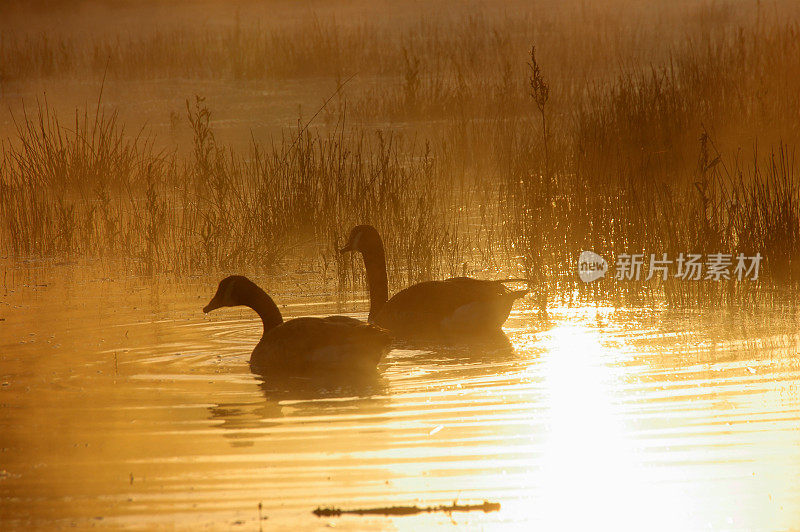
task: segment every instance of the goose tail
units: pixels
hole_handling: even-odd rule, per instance
[[[513,301],[517,299],[521,298],[528,294],[531,291],[527,289],[523,289],[525,290],[521,290],[511,291],[505,296],[511,299]]]

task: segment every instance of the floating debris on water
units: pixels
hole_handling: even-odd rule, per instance
[[[483,504],[459,504],[431,506],[426,507],[412,506],[398,506],[374,508],[349,510],[344,510],[337,508],[326,508],[318,507],[312,512],[319,517],[339,516],[343,514],[368,515],[414,515],[422,513],[442,512],[447,513],[455,512],[482,511],[486,513],[500,510],[501,504],[495,502],[483,501]]]

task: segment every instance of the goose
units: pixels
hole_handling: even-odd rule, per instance
[[[388,330],[395,336],[407,339],[461,336],[477,336],[497,333],[509,315],[514,301],[524,296],[528,290],[513,291],[504,286],[502,281],[480,280],[467,277],[459,277],[438,281],[426,281],[407,287],[389,299],[384,246],[378,231],[372,225],[360,225],[352,228],[347,242],[341,252],[361,252],[367,275],[370,299],[370,307],[368,321]]]
[[[347,316],[311,317],[296,318],[284,322],[281,313],[271,297],[247,277],[235,275],[227,277],[220,282],[213,298],[202,310],[207,313],[222,307],[247,306],[258,314],[263,324],[263,335],[250,356],[250,368],[255,372],[272,371],[278,373],[309,373],[324,371],[374,370],[389,347],[392,337],[384,329]]]

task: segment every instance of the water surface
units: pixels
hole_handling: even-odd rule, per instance
[[[133,528],[313,529],[317,528],[415,530],[431,527],[479,529],[775,530],[800,528],[800,370],[798,317],[793,311],[673,312],[652,309],[556,308],[545,321],[521,304],[504,328],[514,350],[481,347],[391,351],[377,378],[322,381],[265,379],[250,373],[246,361],[260,334],[260,321],[249,310],[225,309],[205,317],[200,310],[216,289],[216,279],[195,279],[178,283],[131,277],[102,278],[71,265],[6,270],[0,292],[0,523],[3,529],[88,527]],[[286,316],[344,313],[365,318],[366,302],[337,307],[324,292],[305,293],[302,279],[256,278],[275,297]],[[450,504],[499,501],[501,511],[392,517],[316,518],[311,512],[318,506],[363,507]]]

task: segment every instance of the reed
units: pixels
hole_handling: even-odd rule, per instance
[[[671,304],[716,304],[722,300],[741,300],[744,291],[799,284],[797,233],[800,224],[794,157],[787,141],[794,145],[799,138],[791,117],[800,111],[799,103],[787,100],[783,91],[800,89],[800,77],[786,74],[786,67],[800,60],[794,23],[722,33],[701,44],[691,42],[674,48],[669,65],[662,68],[642,67],[621,73],[615,81],[578,101],[570,120],[561,120],[551,129],[528,122],[526,137],[543,140],[526,143],[515,136],[500,199],[510,222],[506,234],[511,248],[524,257],[524,269],[546,286],[541,290],[570,295],[602,292],[625,303],[665,296]],[[612,258],[624,253],[677,257],[679,253],[718,253],[754,255],[758,251],[765,257],[759,282],[678,282],[624,283],[602,282],[589,288],[563,272],[575,272],[575,259],[582,249],[590,249]],[[767,158],[758,153],[752,137],[763,139],[769,147]],[[544,118],[542,102],[534,90],[532,106]],[[555,172],[555,195],[549,194],[551,172]],[[532,87],[542,72],[534,69],[531,80]],[[744,138],[750,139],[750,147],[737,144]],[[556,148],[548,151],[549,133]],[[745,168],[743,157],[753,161]]]
[[[778,1],[772,9],[741,5],[696,4],[644,9],[624,0],[588,7],[582,2],[536,7],[517,6],[501,15],[485,8],[431,17],[406,17],[391,29],[369,18],[300,18],[279,28],[251,19],[201,28],[175,25],[135,34],[43,35],[10,31],[0,39],[0,73],[4,87],[22,86],[29,80],[105,74],[113,81],[167,78],[246,80],[355,79],[324,106],[316,123],[301,122],[266,143],[252,142],[245,151],[218,141],[208,104],[199,96],[186,102],[186,120],[193,134],[190,148],[159,150],[159,139],[126,132],[117,115],[97,104],[62,122],[46,100],[18,118],[15,136],[3,142],[0,172],[0,252],[13,257],[96,257],[127,262],[145,273],[307,268],[343,290],[362,285],[359,262],[335,252],[352,225],[374,223],[387,239],[390,281],[396,285],[450,275],[524,276],[531,281],[538,307],[581,299],[609,299],[617,303],[662,302],[677,306],[749,301],[799,286],[798,187],[793,151],[799,140],[800,51],[796,5]],[[577,280],[575,258],[586,248],[610,258],[626,253],[698,253],[763,254],[762,275],[758,282],[615,282],[609,279],[586,285]]]
[[[342,263],[336,250],[351,226],[369,221],[381,227],[395,253],[390,269],[391,276],[406,282],[441,274],[442,253],[453,253],[454,217],[439,215],[445,211],[446,195],[431,192],[447,186],[426,148],[415,146],[398,135],[378,133],[372,136],[363,131],[347,136],[343,127],[325,134],[302,129],[288,133],[280,143],[265,146],[253,143],[248,154],[237,154],[218,144],[211,126],[211,114],[202,97],[187,102],[187,118],[193,130],[193,149],[189,157],[154,152],[149,138],[126,138],[114,115],[83,113],[76,116],[74,129],[63,125],[43,102],[34,116],[23,116],[16,141],[3,147],[0,177],[3,252],[17,258],[44,257],[126,257],[144,272],[170,271],[179,273],[245,269],[271,270],[285,263],[290,250],[296,254],[322,252],[325,263]]]

